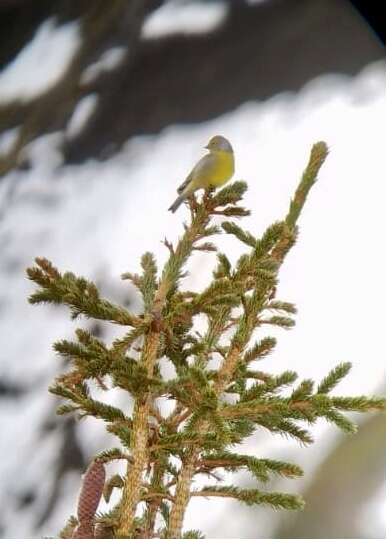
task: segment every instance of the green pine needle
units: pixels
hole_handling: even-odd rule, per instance
[[[242,242],[251,247],[255,247],[256,242],[256,238],[250,233],[244,230],[240,227],[234,223],[227,221],[221,225],[223,229],[227,234],[231,234],[238,238]]]
[[[191,530],[189,531],[184,533],[182,537],[184,539],[205,539],[205,535],[201,532],[197,530]]]
[[[349,362],[340,364],[331,371],[321,382],[318,387],[317,393],[321,394],[326,394],[336,387],[336,386],[350,371],[353,365]]]
[[[300,510],[304,508],[304,500],[299,496],[274,492],[270,493],[266,493],[256,489],[243,489],[233,486],[223,486],[219,487],[215,486],[208,486],[196,491],[191,492],[193,496],[218,497],[234,498],[248,505],[268,505],[275,509]]]

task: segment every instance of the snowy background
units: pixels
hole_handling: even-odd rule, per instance
[[[37,138],[23,149],[23,158],[30,166],[11,169],[0,181],[0,388],[4,388],[1,400],[0,475],[0,536],[5,539],[55,537],[66,518],[74,512],[80,472],[92,455],[113,442],[93,419],[79,424],[55,418],[55,399],[45,390],[62,366],[51,349],[52,341],[71,336],[78,323],[71,323],[64,309],[30,306],[26,299],[33,289],[24,272],[35,256],[46,256],[58,267],[96,280],[106,297],[139,308],[131,289],[119,279],[122,272],[138,270],[140,255],[147,250],[154,252],[160,267],[168,255],[161,239],[177,240],[188,213],[184,206],[174,215],[166,211],[174,198],[176,187],[204,151],[203,147],[213,134],[223,134],[233,143],[236,159],[236,178],[249,182],[244,204],[253,212],[242,224],[251,231],[263,232],[266,226],[284,215],[314,142],[325,139],[331,151],[301,217],[299,240],[282,269],[278,297],[298,305],[297,325],[291,332],[277,331],[278,345],[274,354],[265,361],[265,368],[274,373],[293,368],[301,377],[319,379],[340,361],[351,361],[354,369],[338,389],[342,395],[385,392],[385,341],[384,337],[386,193],[384,134],[386,119],[386,60],[371,63],[353,76],[329,72],[307,82],[299,92],[281,92],[264,101],[249,101],[210,121],[192,125],[170,125],[156,135],[131,137],[115,155],[103,162],[91,158],[78,165],[65,164],[60,144],[80,131],[99,103],[97,96],[89,96],[78,104],[66,128]],[[27,101],[57,82],[80,44],[78,23],[57,24],[52,18],[41,25],[32,40],[0,74],[0,104],[16,99]],[[192,500],[184,527],[202,529],[209,539],[235,537],[269,539],[280,536],[284,518],[267,509],[240,508],[235,502]],[[289,492],[301,492],[310,485],[320,463],[343,439],[332,427],[321,423],[314,430],[316,446],[302,449],[293,442],[258,434],[246,447],[253,455],[292,459],[306,469],[305,481],[287,481],[278,487]],[[224,5],[188,6],[190,12],[172,3],[149,16],[142,31],[145,37],[176,31],[208,32],[225,17]],[[386,535],[386,464],[377,470],[378,484],[351,522],[347,537],[377,539]],[[213,255],[195,255],[189,266],[188,286],[199,288],[205,284],[214,263]],[[83,75],[88,79],[119,65],[120,49],[114,49]],[[0,152],[6,155],[17,137],[17,128],[0,134]],[[234,260],[240,253],[238,243],[225,236],[218,241]],[[120,331],[99,323],[96,328],[109,341]],[[58,457],[71,450],[75,463],[63,468]],[[343,538],[331,532],[320,537]]]

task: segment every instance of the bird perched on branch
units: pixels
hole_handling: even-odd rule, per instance
[[[180,194],[170,207],[169,211],[175,212],[184,200],[200,188],[218,187],[223,185],[234,175],[234,155],[232,147],[229,141],[223,136],[218,135],[213,137],[205,147],[210,152],[199,160],[185,180],[176,191]]]

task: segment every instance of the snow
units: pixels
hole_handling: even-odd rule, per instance
[[[103,72],[114,70],[123,60],[125,56],[126,52],[126,48],[117,46],[110,49],[104,52],[98,60],[87,67],[84,71],[81,78],[81,84],[88,84],[92,82],[100,76]]]
[[[175,0],[171,0],[154,11],[147,17],[142,28],[142,36],[145,38],[156,38],[175,33],[186,33],[190,34],[203,33],[211,31],[222,23],[226,18],[228,11],[228,7],[223,1],[209,2],[210,3]]]
[[[24,150],[32,169],[11,172],[0,182],[0,244],[2,253],[0,269],[0,332],[2,336],[0,371],[1,379],[22,385],[28,392],[19,400],[3,399],[2,422],[0,473],[2,480],[0,506],[6,508],[3,523],[6,539],[17,537],[34,539],[33,523],[49,492],[50,478],[41,468],[50,469],[57,455],[57,441],[54,437],[38,438],[42,416],[53,414],[54,398],[45,392],[61,365],[51,350],[52,341],[71,337],[76,326],[88,327],[88,321],[70,322],[64,308],[30,306],[26,299],[33,289],[23,273],[35,256],[46,256],[63,271],[70,270],[99,282],[106,297],[132,301],[130,308],[138,312],[139,304],[128,283],[120,281],[121,272],[138,271],[140,254],[148,250],[154,251],[160,268],[167,258],[167,250],[161,242],[165,236],[175,243],[189,214],[183,206],[175,215],[167,212],[177,186],[204,151],[203,147],[213,134],[224,134],[234,145],[237,164],[236,179],[246,180],[250,186],[244,204],[252,209],[252,216],[242,221],[249,230],[263,232],[266,226],[284,215],[314,142],[325,139],[331,150],[301,217],[299,241],[288,257],[281,273],[278,297],[298,304],[297,327],[291,331],[270,331],[278,336],[278,348],[262,367],[275,373],[288,369],[297,370],[301,377],[321,378],[338,362],[350,360],[355,366],[338,391],[343,394],[376,392],[385,374],[384,318],[386,261],[383,252],[385,224],[384,131],[386,116],[386,62],[371,64],[354,78],[330,74],[309,82],[299,93],[281,93],[264,102],[249,102],[214,120],[198,125],[170,126],[158,136],[134,138],[113,158],[101,163],[91,160],[78,166],[64,166],[59,143],[79,130],[92,112],[94,95],[76,110],[67,133],[55,133],[35,140]],[[41,26],[34,40],[0,76],[0,100],[30,99],[59,77],[78,47],[78,26],[74,24],[56,27],[52,19]],[[80,479],[71,475],[64,481],[61,505],[39,535],[55,536],[73,508]],[[231,506],[218,500],[212,501],[210,519],[203,515],[203,502],[195,499],[187,512],[186,529],[201,527],[210,539],[217,536],[212,520]],[[189,264],[190,274],[184,285],[198,290],[207,283],[215,256],[198,253]],[[291,442],[260,436],[258,440],[259,455],[281,455],[290,448],[299,463],[310,457],[310,449],[299,449]],[[106,448],[113,440],[105,437],[100,422],[86,421],[81,426],[82,445],[91,452]],[[24,486],[33,486],[39,499],[32,511],[21,511],[9,497]],[[242,250],[236,241],[224,235],[217,242],[235,260]],[[329,446],[332,427],[320,424],[315,430],[316,439]],[[145,35],[153,37],[166,28],[148,19]],[[103,324],[108,341],[123,330]],[[210,24],[218,24],[221,3],[206,6],[217,11]],[[184,30],[185,20],[176,15],[175,30]],[[123,401],[118,391],[108,396],[113,403]],[[256,439],[247,448],[256,454]],[[230,529],[223,539],[233,538],[235,530]],[[168,10],[153,16],[168,18]],[[296,490],[290,480],[285,490]],[[23,479],[14,484],[22,469]],[[312,459],[322,458],[313,450]],[[180,11],[192,9],[187,3]],[[384,532],[386,524],[378,519]]]
[[[6,154],[10,152],[17,139],[20,129],[19,127],[15,127],[2,132],[0,135],[0,156],[6,155]]]
[[[83,98],[78,102],[66,128],[66,137],[70,138],[75,136],[79,134],[85,126],[87,122],[91,117],[97,106],[98,100],[98,95],[94,93],[88,95]]]
[[[79,25],[76,21],[57,26],[54,18],[50,18],[40,25],[32,41],[27,44],[14,60],[0,72],[0,103],[4,104],[15,100],[26,101],[31,100],[55,84],[66,70],[80,45],[80,38]]]

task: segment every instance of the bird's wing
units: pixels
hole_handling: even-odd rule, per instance
[[[180,195],[192,180],[199,178],[203,179],[207,176],[211,174],[212,171],[215,166],[215,159],[212,154],[208,153],[199,160],[183,183],[178,187],[177,191]]]
[[[177,188],[177,193],[180,194],[181,194],[190,182],[192,178],[192,172],[191,172],[181,185]]]
[[[193,179],[204,179],[211,175],[216,167],[217,162],[215,154],[209,153],[200,159],[192,170],[191,175]]]

